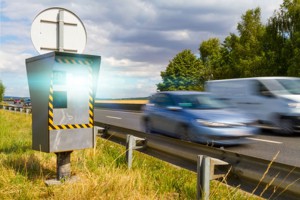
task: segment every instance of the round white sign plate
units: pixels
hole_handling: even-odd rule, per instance
[[[54,51],[59,51],[77,53],[82,53],[85,47],[87,39],[86,31],[84,26],[80,19],[72,12],[64,8],[54,7],[55,8],[50,8],[43,11],[37,15],[32,24],[31,31],[31,38],[35,48],[40,54],[49,52]]]

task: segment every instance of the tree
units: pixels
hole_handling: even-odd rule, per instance
[[[205,69],[207,79],[212,79],[217,78],[219,77],[218,70],[221,66],[220,67],[221,53],[221,46],[220,42],[218,38],[211,38],[210,40],[204,41],[200,44],[199,50],[200,54],[200,58],[205,67],[206,71]]]
[[[264,53],[262,47],[262,39],[264,34],[265,28],[261,23],[260,14],[261,16],[260,7],[255,9],[246,11],[246,12],[242,17],[242,21],[238,23],[237,29],[240,35],[238,42],[233,49],[235,52],[235,56],[237,67],[240,68],[241,77],[260,76],[263,70],[262,62],[264,57]]]
[[[217,71],[221,71],[218,73],[222,75],[221,76],[215,78],[217,79],[236,78],[241,77],[242,71],[238,64],[238,59],[236,59],[238,56],[238,51],[236,51],[240,38],[236,35],[232,33],[230,35],[226,37],[222,45],[221,50],[222,59],[221,64],[221,68]]]
[[[231,57],[230,53],[232,49],[230,46],[231,42],[230,41],[230,37],[227,37],[225,40],[226,43],[221,45],[221,44],[218,38],[212,38],[202,42],[199,47],[200,57],[205,67],[206,79],[206,80],[230,78],[236,76],[233,74],[237,72],[234,68],[234,66]]]
[[[3,97],[5,92],[5,88],[1,80],[0,81],[0,102],[4,101],[3,100]]]
[[[253,10],[248,10],[242,17],[242,21],[238,23],[237,28],[239,35],[231,33],[228,37],[227,36],[221,45],[218,38],[213,38],[210,39],[201,43],[199,49],[203,63],[210,74],[209,79],[217,79],[234,78],[243,77],[258,76],[262,74],[264,70],[263,66],[264,54],[262,46],[262,40],[264,35],[265,29],[260,20],[260,9],[257,8]]]
[[[267,25],[265,49],[267,53],[268,58],[267,62],[276,74],[274,75],[279,75],[283,76],[287,75],[292,76],[300,76],[300,68],[299,70],[300,56],[300,0],[284,0],[283,4],[281,5],[279,10],[275,11],[273,16],[269,20]]]
[[[161,74],[162,79],[162,83],[157,84],[157,88],[159,91],[182,90],[203,90],[204,86],[204,82],[205,80],[203,76],[204,74],[203,70],[203,66],[198,58],[189,50],[184,50],[177,54],[169,63],[166,69],[166,71],[162,71]]]

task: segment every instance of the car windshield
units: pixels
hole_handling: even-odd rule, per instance
[[[300,79],[282,79],[277,81],[282,85],[282,87],[286,89],[287,91],[288,92],[292,94],[300,94]]]
[[[187,94],[189,95],[178,95],[177,98],[177,105],[183,108],[192,109],[220,109],[228,107],[226,104],[219,100],[211,96],[207,95],[191,94]]]
[[[263,80],[261,81],[272,93],[277,94],[296,94],[300,94],[300,79],[270,79],[266,80]]]

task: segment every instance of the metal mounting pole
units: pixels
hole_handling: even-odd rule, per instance
[[[70,178],[71,174],[71,170],[70,159],[72,151],[68,151],[70,152],[60,152],[56,153],[57,157],[57,180],[66,179]],[[58,15],[58,50],[59,52],[63,52],[64,46],[64,36],[64,10],[60,9]]]
[[[71,175],[71,168],[70,159],[72,151],[67,151],[69,152],[62,152],[56,153],[57,157],[57,180],[60,180],[69,179]]]
[[[63,52],[64,50],[64,10],[59,10],[58,23],[58,50],[59,52]]]

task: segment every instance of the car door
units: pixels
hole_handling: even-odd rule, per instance
[[[170,95],[166,94],[158,94],[153,101],[154,105],[151,115],[151,120],[153,128],[157,130],[159,132],[170,135],[174,135],[175,129],[177,123],[176,119],[178,118],[175,116],[179,114],[177,112],[169,108],[175,105]]]
[[[257,81],[253,82],[253,94],[251,100],[251,104],[247,105],[250,107],[248,109],[251,114],[255,116],[262,121],[265,122],[269,123],[272,119],[273,118],[275,113],[279,112],[280,108],[280,99],[277,98],[266,86],[263,81]]]

